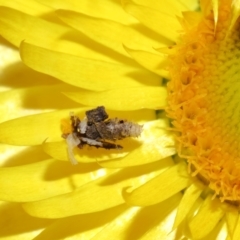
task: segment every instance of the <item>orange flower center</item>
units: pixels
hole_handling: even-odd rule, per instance
[[[212,12],[205,16],[199,24],[186,32],[182,37],[182,41],[173,47],[173,53],[169,55],[170,63],[169,69],[171,77],[171,80],[168,85],[168,91],[169,95],[168,100],[169,105],[167,110],[169,117],[173,119],[172,123],[179,133],[177,137],[178,143],[178,152],[181,157],[186,158],[193,175],[199,174],[207,180],[211,189],[215,191],[215,195],[219,195],[221,200],[240,201],[240,30],[240,22],[238,19],[230,31],[231,15],[231,6],[229,1],[224,1],[219,5],[218,20],[216,24],[214,22],[214,17]]]

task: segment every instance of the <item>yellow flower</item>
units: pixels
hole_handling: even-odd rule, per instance
[[[0,33],[6,40],[19,49],[21,61],[16,57],[17,51],[12,46],[2,47],[2,59],[4,63],[2,91],[0,95],[1,111],[0,138],[4,161],[0,170],[1,225],[6,226],[0,235],[4,239],[160,239],[240,239],[240,224],[238,206],[240,200],[238,124],[239,102],[238,98],[239,52],[239,27],[240,1],[223,0],[201,1],[200,10],[196,0],[168,0],[164,1],[146,0],[64,1],[30,0],[20,1],[1,1],[0,14]],[[122,140],[123,151],[88,148],[74,150],[75,157],[80,163],[75,166],[70,165],[65,142],[61,137],[61,119],[67,119],[72,110],[83,119],[85,111],[104,104],[110,117],[122,117],[145,125],[141,138]],[[8,65],[8,58],[15,59]],[[8,44],[2,40],[2,46]]]

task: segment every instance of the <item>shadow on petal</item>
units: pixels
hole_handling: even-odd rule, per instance
[[[122,169],[115,173],[110,175],[105,179],[107,180],[103,180],[100,185],[104,186],[105,185],[109,185],[117,183],[124,180],[130,179],[136,177],[140,177],[144,175],[144,174],[148,174],[152,172],[157,172],[157,171],[162,169],[163,170],[171,166],[169,163],[171,161],[167,158],[166,158],[159,161],[155,162],[138,166],[130,167]]]
[[[19,166],[27,164],[34,163],[40,161],[45,160],[49,158],[49,156],[43,151],[41,146],[33,146],[31,147],[16,147],[16,151],[14,152],[17,152],[10,157],[9,157],[2,166],[3,167],[8,167]],[[17,148],[19,148],[19,152],[17,149]],[[7,144],[6,146],[8,146]]]
[[[27,67],[21,62],[17,62],[13,64],[4,69],[2,74],[1,77],[1,85],[3,85],[7,87],[18,88],[28,87],[32,86],[45,85],[58,84],[59,80],[45,74],[40,73],[33,70]]]
[[[4,239],[10,236],[14,239],[19,239],[22,238],[19,235],[28,235],[28,238],[27,236],[23,237],[23,239],[31,239],[37,235],[39,230],[40,231],[46,227],[54,222],[54,220],[44,219],[35,218],[30,216],[26,213],[25,213],[20,204],[10,203],[6,203],[2,202],[0,205],[0,227],[1,225],[0,238]],[[15,238],[14,237],[16,234]]]
[[[102,227],[110,221],[118,217],[118,215],[122,213],[123,211],[127,209],[127,205],[123,204],[122,205],[108,209],[108,210],[92,213],[68,217],[55,221],[52,225],[47,228],[35,238],[34,239],[34,240],[57,239],[65,239],[70,236],[74,236],[79,238],[80,239],[84,239],[79,237],[80,234],[85,234],[84,232],[88,231],[93,230],[102,226]],[[86,239],[90,239],[88,238],[86,237]]]
[[[60,40],[65,41],[67,41],[75,43],[79,45],[79,42],[86,47],[97,53],[102,54],[103,58],[103,60],[106,60],[106,57],[103,56],[108,56],[114,62],[121,62],[121,63],[136,67],[137,65],[133,60],[127,57],[122,55],[110,48],[104,45],[93,40],[82,33],[80,32],[74,31],[70,31],[61,36]],[[75,55],[79,55],[81,54],[77,54]]]
[[[63,178],[70,177],[74,174],[79,174],[90,173],[95,171],[101,168],[97,163],[80,163],[74,166],[68,162],[57,161],[53,161],[51,165],[49,165],[47,170],[44,175],[44,179],[47,181],[52,181]]]
[[[182,194],[177,194],[172,197],[158,204],[143,208],[142,208],[132,221],[131,220],[132,223],[128,230],[126,240],[137,239],[139,239],[150,231],[154,228],[159,228],[159,231],[165,231],[165,236],[171,232],[173,221],[174,223],[174,216],[172,219],[172,225],[169,220],[165,220],[174,210],[178,206],[181,195]],[[169,221],[167,225],[167,228],[163,228],[162,223],[163,225],[164,221]]]

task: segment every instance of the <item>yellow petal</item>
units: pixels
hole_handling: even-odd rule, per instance
[[[52,1],[46,0],[38,0],[38,2],[40,2],[48,6],[50,6],[56,9],[65,9],[74,11],[78,11],[87,15],[99,18],[104,18],[118,22],[126,24],[136,23],[136,20],[132,17],[124,12],[120,5],[120,2],[117,1],[107,0],[104,1],[104,5],[102,2],[98,0],[94,0],[68,1],[56,0]]]
[[[123,47],[123,44],[139,49],[146,50],[154,52],[153,47],[162,47],[170,43],[165,40],[167,39],[161,39],[153,40],[155,39],[150,37],[152,36],[146,32],[139,27],[129,27],[119,23],[112,21],[94,18],[78,13],[71,11],[60,10],[57,13],[61,20],[62,20],[67,24],[88,36],[92,39],[128,57],[128,55]]]
[[[71,90],[77,90],[71,86],[64,84],[59,84],[57,85],[40,86],[31,88],[29,87],[20,89],[16,89],[8,91],[0,92],[0,103],[1,101],[0,110],[0,122],[7,121],[7,120],[23,116],[31,113],[33,108],[37,113],[37,110],[42,112],[45,111],[49,111],[56,108],[60,109],[70,107],[76,107],[80,105],[75,104],[67,99],[61,92],[68,89]]]
[[[238,235],[236,227],[238,221],[239,213],[237,209],[237,208],[227,205],[226,212],[226,221],[228,229],[229,234],[232,239],[234,235],[234,234],[236,228],[236,232],[235,234]],[[240,236],[240,234],[238,238],[235,239],[239,239]]]
[[[134,239],[138,239],[151,240],[156,238],[161,239],[168,240],[173,239],[175,234],[168,234],[171,230],[171,225],[172,221],[169,216],[177,205],[180,196],[176,197],[173,197],[168,200],[161,203],[153,206],[147,207],[143,209],[137,207],[133,207],[122,213],[118,218],[114,219],[107,224],[92,240],[97,240],[99,239],[104,240],[115,239],[116,235],[118,240]],[[152,231],[153,227],[157,231],[155,236],[151,238],[148,233]]]
[[[212,9],[212,2],[216,0],[210,0],[212,1],[206,0],[200,0],[200,5],[201,11],[202,11],[204,16],[205,16],[210,13],[210,12]]]
[[[168,199],[164,201],[159,204],[153,206],[147,207],[142,210],[142,216],[141,223],[146,226],[145,227],[143,226],[139,229],[144,229],[140,233],[144,232],[144,235],[139,239],[144,240],[151,240],[156,239],[156,235],[158,239],[170,240],[177,239],[178,239],[178,231],[173,231],[172,230],[172,226],[174,222],[175,214],[176,209],[178,204],[181,199],[181,194],[179,193]],[[153,220],[152,222],[148,223],[150,221],[146,221],[145,213],[146,215],[147,213],[147,219]],[[136,233],[140,232],[136,228]],[[138,226],[138,222],[137,221],[136,226],[137,227]],[[181,231],[180,227],[179,231]]]
[[[47,138],[49,142],[50,141],[57,141],[62,140],[61,135],[61,127],[60,123],[61,119],[68,117],[70,111],[76,112],[80,112],[83,117],[86,110],[87,109],[83,108],[79,109],[69,109],[65,110],[33,115],[27,116],[1,123],[0,128],[1,135],[0,136],[0,141],[7,144],[18,145],[28,145],[30,146],[42,144]]]
[[[174,226],[173,228],[177,228],[179,225],[185,218],[194,204],[197,198],[199,197],[203,190],[203,185],[197,182],[194,182],[185,192],[182,199],[181,200],[179,205],[177,214],[175,219]]]
[[[97,234],[110,222],[112,221],[125,211],[126,211],[127,207],[124,203],[122,205],[102,211],[79,215],[66,218],[62,218],[53,222],[50,226],[43,230],[34,240],[58,239],[71,240],[75,240],[84,239],[88,240],[93,238]]]
[[[183,12],[182,14],[185,20],[186,20],[190,27],[194,27],[199,23],[203,16],[201,12],[193,12],[189,11],[187,12]]]
[[[240,219],[238,215],[238,219],[237,222],[235,226],[235,229],[234,234],[232,240],[239,240],[240,238]]]
[[[183,163],[176,165],[172,167],[153,179],[138,188],[125,196],[126,202],[133,205],[141,206],[145,206],[152,205],[165,200],[177,193],[191,184],[191,181],[188,174],[186,170],[186,165]]]
[[[45,228],[52,223],[53,223],[53,220],[45,219],[39,219],[29,216],[22,208],[20,204],[12,203],[0,202],[0,222],[1,228],[0,239],[9,240],[14,240],[19,239],[17,240],[35,239],[36,236]]]
[[[31,215],[38,217],[49,218],[56,218],[69,216],[79,214],[84,214],[98,211],[102,211],[119,205],[125,202],[122,196],[122,191],[131,185],[134,188],[141,186],[143,182],[150,180],[163,171],[169,166],[169,160],[163,161],[137,167],[118,170],[111,170],[99,169],[99,173],[95,175],[97,179],[102,172],[102,178],[90,182],[69,193],[57,196],[47,199],[35,202],[28,202],[23,205],[24,209]]]
[[[235,0],[233,1],[232,2],[232,8],[231,21],[228,28],[228,33],[230,33],[230,29],[231,31],[234,26],[236,22],[240,15],[240,2],[239,0]],[[212,0],[215,5],[219,2],[215,0],[214,0]]]
[[[101,211],[113,207],[117,206],[124,203],[120,193],[120,189],[113,185],[107,186],[103,186],[99,185],[99,180],[96,180],[84,185],[73,192],[61,195],[37,202],[31,202],[23,204],[23,208],[31,215],[38,217],[45,218],[60,218],[78,214],[83,214],[92,212]]]
[[[147,52],[140,50],[134,50],[129,48],[129,45],[125,46],[126,51],[130,54],[132,58],[142,66],[149,70],[150,71],[155,73],[165,78],[169,78],[169,74],[168,73],[165,69],[166,65],[166,57],[163,55],[159,55],[148,52]]]
[[[152,109],[163,109],[166,105],[167,92],[165,87],[137,87],[133,88],[128,88],[114,89],[106,91],[100,92],[95,92],[83,90],[75,92],[65,92],[64,94],[71,99],[77,102],[87,106],[91,106],[104,105],[107,109],[123,111],[136,110],[145,108]]]
[[[135,87],[147,84],[145,79],[152,79],[152,82],[156,81],[159,82],[158,77],[154,74],[152,74],[146,70],[132,67],[126,65],[83,58],[59,52],[52,51],[23,42],[21,45],[20,51],[23,62],[28,66],[36,70],[55,77],[67,83],[83,88],[93,90],[102,90],[123,87]]]
[[[136,145],[135,149],[132,149],[128,155],[121,159],[111,160],[105,162],[101,162],[100,165],[104,167],[111,168],[116,168],[133,166],[140,165],[153,162],[174,155],[176,150],[174,146],[175,141],[173,136],[168,133],[170,132],[163,129],[167,127],[167,124],[165,120],[157,120],[144,124],[143,129],[141,136],[137,139],[141,144],[140,146],[135,144]],[[132,139],[132,146],[136,140]]]
[[[97,177],[101,176],[101,171],[97,165],[79,165],[73,168],[74,167],[70,164],[54,160],[46,160],[39,162],[20,166],[4,168],[0,168],[0,199],[8,201],[17,202],[37,201],[38,200],[44,199],[73,191],[76,188],[85,184],[93,179],[93,176]]]
[[[24,209],[31,215],[38,217],[45,218],[56,218],[65,217],[78,214],[84,214],[92,212],[100,211],[108,209],[119,205],[125,203],[121,195],[121,186],[113,185],[101,186],[99,180],[97,180],[84,185],[73,192],[55,197],[40,201],[36,202],[30,202],[23,205]]]
[[[132,3],[132,1],[127,1],[124,5],[124,9],[130,14],[136,18],[143,24],[157,33],[169,39],[169,40],[176,41],[176,40],[178,36],[178,31],[180,28],[180,26],[176,20],[176,17],[155,10],[150,8]]]
[[[4,68],[4,73],[2,76],[2,81],[1,92],[11,90],[11,88],[5,86],[12,86],[14,90],[18,89],[19,90],[38,86],[52,86],[56,84],[57,85],[59,84],[59,80],[56,79],[52,77],[32,70],[22,63],[20,61],[20,56],[19,56],[19,60],[16,62],[10,64],[6,64],[6,68]],[[3,56],[1,57],[7,59],[5,58],[7,57]],[[2,59],[0,59],[1,61],[5,61]],[[2,50],[1,48],[0,51]],[[19,55],[19,51],[18,54]]]
[[[215,29],[217,24],[218,18],[218,13],[219,5],[218,7],[219,3],[218,5],[219,1],[217,0],[212,0],[212,4],[214,19],[214,21]]]
[[[229,235],[228,234],[226,226],[224,219],[223,219],[219,221],[214,229],[205,237],[200,240],[208,240],[212,239],[216,240],[220,240],[224,239],[227,240]]]
[[[32,15],[37,16],[42,16],[40,15],[48,14],[51,10],[51,9],[41,4],[37,1],[27,0],[22,1],[20,0],[14,0],[8,1],[4,0],[0,0],[0,6],[4,6],[15,9],[22,12]]]
[[[212,199],[212,195],[209,195],[205,200],[199,210],[199,211],[193,218],[190,222],[189,225],[190,230],[193,238],[198,239],[202,238],[211,232],[222,218],[224,214],[224,212],[222,208],[221,207],[221,203],[218,198]]]
[[[162,1],[148,0],[149,1],[143,0],[134,0],[134,3],[154,9],[158,10],[158,11],[166,13],[173,16],[180,15],[182,11],[191,10],[186,6],[185,6],[184,2],[180,1],[170,0],[166,1]]]
[[[114,239],[117,235],[117,239],[119,240],[123,240],[126,239],[126,232],[129,228],[132,221],[130,220],[135,218],[139,212],[139,208],[137,207],[133,207],[126,210],[126,211],[116,218],[108,223],[106,227],[105,227],[90,240],[100,240],[98,239],[105,240]],[[129,239],[133,239],[135,238],[131,238]]]
[[[199,8],[199,4],[198,1],[186,0],[179,0],[178,2],[182,5],[186,6],[187,10],[197,10],[195,9]],[[176,2],[174,0],[172,1]]]
[[[34,163],[37,162],[47,159],[49,159],[49,156],[43,151],[42,146],[30,146],[32,147],[25,146],[17,146],[2,144],[0,144],[1,160],[0,166],[3,167],[11,167]]]
[[[39,43],[44,46],[48,45],[50,47],[56,47],[56,43],[54,40],[56,39],[56,35],[64,34],[69,28],[61,26],[57,24],[48,22],[39,18],[31,16],[22,12],[6,7],[0,6],[0,18],[1,34],[10,42],[16,46],[19,47],[22,40],[27,40],[30,42],[34,42]]]
[[[2,35],[0,39],[1,45],[0,43],[0,48],[1,56],[0,54],[1,68],[2,73],[1,80],[0,92],[4,91],[9,90],[9,86],[11,83],[12,80],[16,85],[16,82],[19,83],[18,81],[13,81],[16,79],[9,78],[9,73],[11,73],[11,77],[15,71],[13,70],[12,66],[16,64],[16,63],[20,61],[20,57],[19,54],[18,49],[12,48],[12,46],[7,43],[5,39],[2,38]],[[7,79],[7,83],[6,81]]]
[[[10,42],[17,47],[19,47],[20,43],[24,40],[28,41],[29,43],[36,44],[45,48],[53,50],[58,50],[62,52],[69,53],[80,56],[90,58],[99,59],[107,61],[117,62],[119,61],[114,59],[106,53],[106,49],[99,47],[99,45],[82,34],[71,29],[67,27],[35,17],[29,15],[19,11],[10,8],[4,7],[0,7],[0,34],[6,39]],[[83,44],[79,44],[80,41]]]

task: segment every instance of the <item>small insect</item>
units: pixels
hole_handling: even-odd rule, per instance
[[[74,156],[73,151],[74,148],[77,147],[81,149],[86,145],[93,146],[97,148],[114,149],[120,149],[124,148],[120,145],[114,143],[116,142],[114,141],[123,139],[127,137],[137,137],[141,134],[143,126],[135,123],[120,119],[116,118],[112,119],[108,119],[108,115],[105,110],[105,107],[101,106],[96,108],[88,111],[86,111],[86,117],[81,121],[74,113],[70,113],[70,117],[72,129],[72,132],[61,135],[66,140],[68,147],[68,154],[73,165],[78,163]]]

